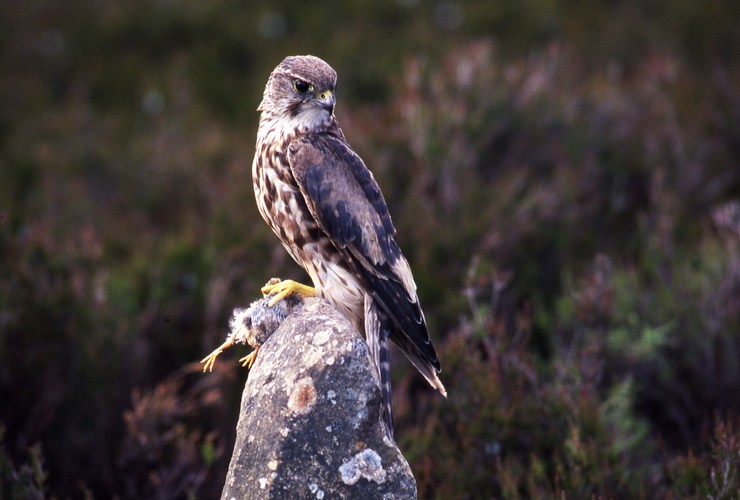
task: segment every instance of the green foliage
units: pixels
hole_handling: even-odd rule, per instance
[[[385,193],[440,353],[449,399],[441,401],[401,359],[394,363],[396,433],[416,475],[422,498],[530,497],[731,498],[738,496],[738,431],[740,366],[740,224],[738,2],[577,2],[534,0],[443,2],[326,2],[298,10],[292,2],[81,2],[8,2],[0,19],[0,399],[2,497],[216,497],[232,443],[242,377],[226,359],[206,378],[192,364],[222,340],[230,310],[253,300],[260,285],[273,276],[304,278],[257,215],[249,183],[258,105],[268,72],[288,53],[314,53],[328,60],[340,74],[338,115],[347,136],[374,172]]]
[[[649,497],[674,490],[656,466],[669,452],[699,445],[702,426],[718,411],[739,411],[733,395],[738,389],[737,301],[727,295],[737,291],[738,227],[737,174],[729,174],[727,151],[716,150],[721,161],[691,166],[695,183],[686,184],[687,161],[713,139],[707,131],[681,129],[671,95],[691,85],[689,73],[654,84],[675,61],[647,61],[630,83],[590,70],[579,78],[570,53],[558,48],[500,68],[491,45],[476,43],[454,54],[438,67],[408,66],[409,84],[397,102],[416,164],[425,166],[406,188],[417,194],[404,234],[411,234],[433,206],[436,232],[421,241],[472,254],[466,295],[472,299],[469,326],[449,334],[442,350],[452,400],[441,407],[409,391],[397,414],[406,426],[403,445],[415,451],[409,456],[423,492],[450,498],[458,492],[491,492],[495,496]],[[413,261],[419,282],[441,289],[461,271],[435,267],[436,259]],[[697,203],[714,176],[724,176],[729,182],[710,199]],[[527,339],[515,351],[489,336]],[[521,372],[497,373],[501,365],[518,367]],[[695,485],[695,480],[677,474],[672,480]]]
[[[726,499],[737,498],[740,493],[740,435],[737,422],[733,423],[723,419],[717,418],[714,423],[712,435],[706,437],[705,445],[701,447],[703,454],[700,459],[691,452],[683,456],[679,456],[667,466],[669,476],[674,482],[674,493],[680,497],[702,497],[714,499]]]

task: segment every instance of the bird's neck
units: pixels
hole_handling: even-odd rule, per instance
[[[343,136],[341,129],[334,115],[324,112],[303,112],[295,116],[275,115],[263,112],[260,119],[257,137],[258,144],[287,144],[293,140],[309,134],[322,133],[328,133]]]

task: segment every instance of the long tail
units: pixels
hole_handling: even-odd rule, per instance
[[[390,374],[389,341],[391,322],[387,315],[375,302],[371,295],[366,294],[364,303],[365,315],[365,334],[370,353],[379,373],[382,399],[382,420],[388,434],[392,439],[393,433],[392,396]]]

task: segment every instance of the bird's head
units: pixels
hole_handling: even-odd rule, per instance
[[[291,56],[286,58],[274,69],[269,78],[258,110],[262,112],[262,120],[279,121],[297,130],[305,132],[323,127],[332,122],[335,102],[336,72],[323,60],[314,56]]]

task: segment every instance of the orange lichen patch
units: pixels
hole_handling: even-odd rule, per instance
[[[304,377],[296,382],[289,396],[288,407],[294,414],[304,415],[310,412],[317,399],[317,393],[312,380],[310,377]]]

